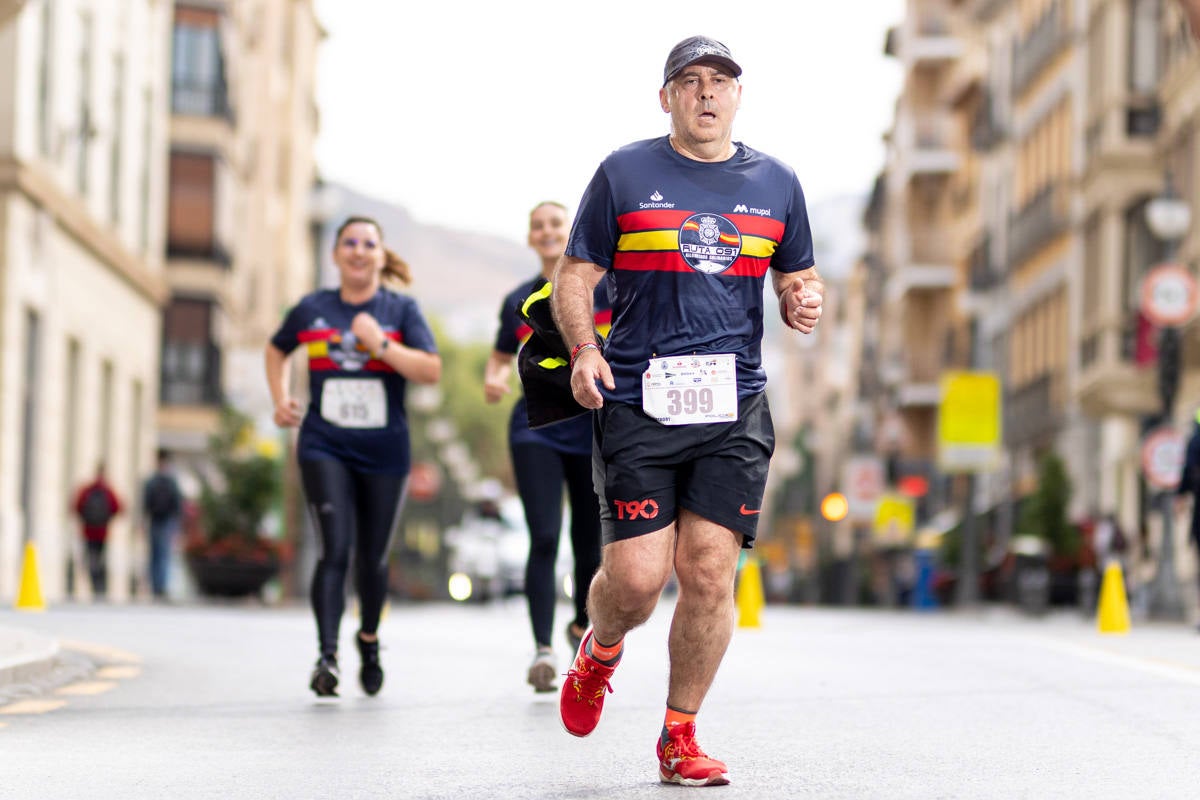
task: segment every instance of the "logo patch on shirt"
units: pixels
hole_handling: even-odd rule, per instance
[[[740,256],[741,240],[740,233],[731,221],[720,215],[706,213],[693,215],[684,221],[679,231],[679,241],[680,253],[688,265],[696,271],[706,274],[718,274],[728,269]]]
[[[664,197],[659,190],[655,190],[649,197],[650,202],[639,202],[639,209],[648,209],[663,208],[670,209],[675,207],[675,203],[669,202],[664,202]]]

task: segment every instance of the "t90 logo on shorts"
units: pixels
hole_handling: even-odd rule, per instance
[[[617,511],[617,519],[622,520],[635,520],[639,518],[652,519],[657,517],[659,510],[659,504],[652,499],[630,501],[614,500],[613,502]]]

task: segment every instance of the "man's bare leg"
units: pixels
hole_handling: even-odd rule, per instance
[[[606,544],[603,549],[601,567],[592,580],[588,593],[588,612],[596,641],[605,645],[615,645],[628,631],[648,621],[671,574],[675,535],[675,524],[656,532]]]
[[[678,521],[679,533],[675,559],[675,568],[679,590],[669,638],[670,672],[667,703],[672,708],[693,713],[698,711],[716,674],[732,635],[734,607],[734,583],[742,536],[686,510],[681,510]]]

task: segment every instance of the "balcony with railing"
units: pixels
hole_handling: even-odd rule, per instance
[[[1009,260],[1010,268],[1022,263],[1043,247],[1068,230],[1070,225],[1069,206],[1070,198],[1065,185],[1061,183],[1052,183],[1042,188],[1009,219]]]
[[[953,242],[948,234],[933,230],[925,229],[912,234],[909,240],[909,258],[898,263],[887,279],[886,294],[889,301],[896,301],[913,292],[936,292],[953,289],[956,283],[955,257],[953,251]]]
[[[956,146],[954,119],[946,112],[925,111],[916,113],[913,124],[912,151],[910,155],[909,171],[913,175],[948,175],[959,169],[961,158]]]
[[[940,3],[929,3],[927,7],[919,10],[906,32],[905,51],[904,55],[915,65],[925,65],[940,64],[961,57],[964,51],[964,42],[956,34],[951,23],[951,11]]]
[[[1158,404],[1153,366],[1157,361],[1157,329],[1142,315],[1134,310],[1124,310],[1119,317],[1108,318],[1086,327],[1078,346],[1079,377],[1077,385],[1078,399],[1085,411],[1095,416],[1113,413],[1142,414],[1155,412]]]
[[[974,292],[987,292],[1002,285],[1005,279],[1003,265],[994,257],[992,249],[992,240],[990,234],[985,234],[972,250],[968,258],[968,285],[970,290]]]
[[[160,398],[163,405],[214,405],[220,403],[222,395],[220,381],[221,369],[221,352],[219,347],[211,341],[166,341],[163,346],[161,369]]]
[[[1072,39],[1068,23],[1069,6],[1067,0],[1052,0],[1035,26],[1015,46],[1013,56],[1013,90],[1015,95],[1023,92],[1034,80],[1067,46]]]

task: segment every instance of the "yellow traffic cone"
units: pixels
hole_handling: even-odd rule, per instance
[[[1098,605],[1097,622],[1099,632],[1107,634],[1127,634],[1130,630],[1130,618],[1121,565],[1115,558],[1107,564],[1104,571]]]
[[[753,558],[747,558],[741,571],[736,594],[736,602],[738,613],[738,626],[745,628],[761,628],[761,611],[765,604],[764,594],[760,570],[757,560]]]
[[[47,608],[40,588],[39,575],[35,544],[31,541],[26,543],[20,582],[15,606],[16,610],[33,611],[43,611]]]

